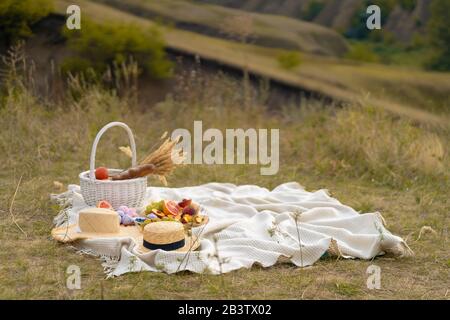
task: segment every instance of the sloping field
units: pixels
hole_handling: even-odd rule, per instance
[[[235,17],[244,15],[244,11],[213,5],[193,3],[189,1],[171,0],[158,1],[144,0],[94,0],[94,2],[103,3],[145,18],[155,18],[172,23],[178,28],[190,30],[217,37],[227,37],[236,38],[228,32],[230,28],[238,33],[245,32],[246,28],[251,29],[252,35],[249,40],[254,43],[260,45],[295,50],[324,55],[340,56],[346,52],[348,47],[345,39],[335,31],[322,26],[282,16],[278,16],[255,13],[251,14],[252,24],[246,27],[246,20],[236,20]]]
[[[371,64],[359,64],[336,59],[305,54],[302,65],[298,68],[293,70],[285,70],[279,67],[277,57],[283,50],[235,42],[174,28],[161,27],[168,47],[181,52],[194,55],[232,67],[241,69],[245,67],[253,74],[275,80],[288,85],[320,94],[340,101],[361,102],[386,109],[421,122],[446,124],[450,122],[448,117],[450,101],[450,73],[435,73]],[[108,21],[134,23],[144,26],[150,26],[155,25],[152,21],[105,5],[88,1],[79,1],[84,15],[98,21]],[[63,13],[71,1],[59,0],[57,4],[57,10]]]
[[[287,16],[297,19],[302,19],[332,28],[340,32],[347,31],[352,27],[353,20],[363,7],[365,1],[359,0],[285,0],[281,1],[251,0],[244,1],[240,0],[196,0],[197,2],[215,4],[248,11]],[[423,31],[427,23],[429,16],[429,6],[431,1],[427,0],[405,1],[389,1],[394,5],[389,14],[384,29],[395,35],[399,40],[408,41],[413,37],[414,33]],[[383,1],[370,1],[374,4],[381,4]],[[409,7],[413,4],[413,8]]]

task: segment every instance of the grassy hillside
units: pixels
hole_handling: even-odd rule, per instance
[[[434,73],[417,70],[383,66],[376,64],[355,63],[333,58],[327,58],[305,54],[301,66],[292,70],[285,70],[280,67],[277,58],[285,50],[246,44],[208,36],[175,28],[163,27],[162,31],[169,47],[228,65],[247,69],[252,73],[310,90],[345,101],[358,102],[362,100],[366,103],[376,107],[386,109],[422,122],[430,122],[448,125],[450,81],[450,73]],[[134,23],[144,26],[155,25],[152,20],[141,17],[101,4],[88,1],[78,1],[84,9],[84,14],[98,21],[118,21]],[[70,1],[58,0],[57,5],[59,12],[64,12]]]
[[[14,63],[1,67],[7,90],[1,92],[0,125],[0,259],[9,263],[0,263],[0,299],[302,299],[448,299],[450,257],[448,247],[449,204],[448,200],[450,131],[422,126],[379,109],[353,106],[342,109],[327,108],[317,102],[305,102],[300,109],[283,106],[277,115],[260,104],[247,105],[241,81],[220,76],[208,77],[199,72],[180,75],[173,97],[145,111],[137,111],[133,102],[99,86],[86,84],[78,78],[69,83],[69,91],[57,102],[43,101],[36,93],[31,63],[22,61],[20,52],[14,52]],[[52,241],[49,236],[58,207],[49,201],[49,193],[63,192],[68,184],[78,183],[78,173],[87,170],[91,145],[99,129],[109,121],[123,121],[130,125],[136,137],[138,156],[146,154],[164,132],[179,128],[192,129],[193,120],[203,119],[204,128],[280,128],[280,172],[274,176],[261,176],[256,165],[228,165],[224,166],[192,165],[183,167],[168,179],[170,186],[189,186],[214,181],[241,184],[257,184],[270,189],[286,181],[298,181],[310,191],[325,188],[336,198],[362,212],[380,211],[388,223],[389,230],[404,238],[417,255],[412,258],[400,259],[384,256],[368,261],[327,258],[319,260],[313,267],[301,269],[285,263],[266,269],[259,266],[218,276],[185,272],[171,275],[149,272],[129,274],[116,278],[106,279],[101,262],[94,257],[77,254],[67,246]],[[97,154],[97,163],[111,167],[127,167],[130,160],[117,149],[128,142],[121,130],[111,130],[101,140]],[[380,266],[382,273],[381,290],[367,290],[367,267],[373,264]],[[70,290],[66,288],[67,268],[75,264],[81,269],[81,290]],[[430,226],[436,232],[420,233],[422,226]],[[149,185],[159,186],[157,179],[149,179]]]
[[[195,0],[201,3],[211,3],[249,11],[283,15],[298,19],[309,21],[323,25],[344,33],[351,31],[355,19],[360,12],[364,9],[365,1],[361,0],[288,0],[277,2],[273,1],[257,0],[244,1],[238,0]],[[429,18],[429,9],[430,1],[426,0],[405,1],[399,0],[375,0],[367,3],[382,5],[383,13],[385,17],[385,30],[389,33],[393,34],[396,38],[403,41],[410,41],[416,32],[422,32]]]
[[[159,1],[143,0],[95,0],[95,1],[119,8],[145,18],[156,18],[167,23],[172,23],[177,27],[211,35],[239,40],[241,32],[247,32],[241,29],[246,28],[246,20],[235,20],[236,16],[243,15],[242,11],[211,5],[205,5],[194,3],[190,1],[170,0]],[[267,46],[303,51],[313,53],[337,56],[343,55],[347,50],[347,45],[342,36],[330,29],[314,24],[280,16],[257,14],[252,14],[252,20],[248,26],[249,32],[248,40],[254,43]]]

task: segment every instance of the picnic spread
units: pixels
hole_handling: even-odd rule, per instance
[[[176,140],[167,139],[159,148],[137,165],[135,142],[130,128],[125,123],[113,122],[101,129],[94,142],[90,160],[90,170],[80,174],[80,185],[69,185],[66,192],[51,197],[61,205],[62,210],[54,220],[55,226],[51,234],[55,240],[69,244],[81,252],[101,257],[108,276],[117,276],[130,272],[148,271],[172,273],[186,270],[197,273],[220,274],[243,268],[251,268],[255,263],[267,268],[279,262],[289,262],[301,267],[309,266],[325,256],[368,259],[387,253],[400,257],[409,256],[413,254],[403,239],[390,233],[386,228],[381,213],[360,213],[330,196],[326,190],[309,192],[296,182],[284,183],[271,190],[255,185],[238,185],[214,182],[201,185],[176,188],[147,186],[147,175],[156,174],[166,183],[165,177],[182,161],[183,154],[175,148]],[[110,128],[115,126],[122,127],[127,131],[130,142],[131,167],[125,170],[110,169],[102,167],[95,168],[95,154],[100,137]]]

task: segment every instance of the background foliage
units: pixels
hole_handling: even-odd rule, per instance
[[[50,0],[2,0],[0,3],[0,40],[6,47],[10,45],[16,40],[30,36],[32,34],[30,26],[49,14],[53,7],[53,2]]]
[[[97,72],[102,73],[114,64],[121,64],[132,59],[137,62],[144,72],[152,78],[161,79],[170,76],[172,65],[166,58],[164,48],[164,40],[156,27],[145,29],[133,24],[118,24],[114,22],[99,24],[84,19],[81,31],[74,31],[64,29],[64,33],[67,38],[68,46],[77,54],[67,59],[63,65],[63,71],[80,72],[85,71],[90,68]]]
[[[432,59],[430,60],[429,65],[432,69],[441,70],[441,71],[450,70],[450,1],[446,0],[433,0],[431,7],[431,19],[428,28],[430,40],[430,43],[434,50]]]

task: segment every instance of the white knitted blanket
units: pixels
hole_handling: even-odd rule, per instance
[[[310,266],[325,254],[367,259],[386,253],[391,253],[397,256],[410,256],[412,252],[401,238],[390,233],[383,225],[383,219],[379,213],[369,213],[361,214],[328,195],[325,189],[309,193],[298,184],[293,182],[280,185],[271,191],[267,189],[253,185],[238,186],[224,183],[210,183],[194,187],[172,188],[149,187],[147,191],[148,202],[161,199],[175,199],[190,198],[201,205],[209,217],[209,223],[204,227],[195,228],[193,232],[201,237],[201,245],[198,251],[188,253],[168,252],[158,250],[143,254],[136,251],[137,244],[130,238],[95,239],[79,241],[74,245],[82,252],[89,253],[103,257],[108,276],[117,276],[128,272],[147,271],[162,271],[170,273],[186,270],[198,273],[207,272],[215,274],[223,273],[242,268],[249,268],[256,263],[268,268],[284,258],[298,266]],[[57,226],[67,223],[77,223],[78,212],[86,207],[77,185],[70,185],[68,192],[53,196],[59,203],[69,205],[54,219]]]

